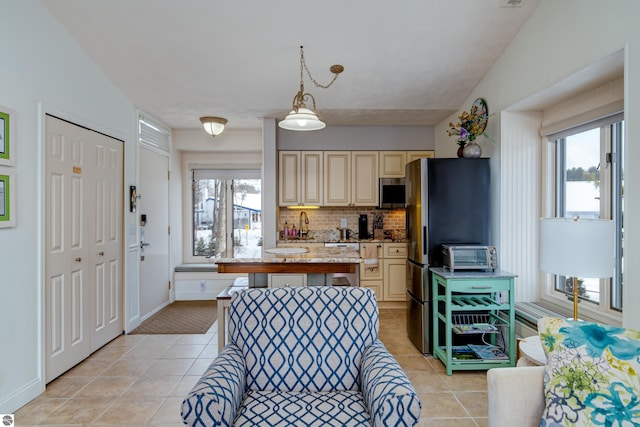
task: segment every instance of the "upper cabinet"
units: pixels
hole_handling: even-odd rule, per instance
[[[281,206],[298,205],[300,200],[300,151],[280,151],[278,159],[278,182],[279,204]]]
[[[375,151],[324,151],[324,206],[376,206],[378,202],[378,163],[379,153]]]
[[[342,207],[359,206],[378,206],[379,178],[401,178],[405,176],[405,164],[418,158],[434,157],[434,151],[306,151],[279,151],[278,180],[278,192],[279,206],[338,206]]]
[[[351,155],[351,183],[352,189],[351,202],[351,206],[377,206],[379,194],[378,189],[379,176],[378,172],[379,154],[377,151],[353,151]]]
[[[319,151],[280,151],[279,154],[278,174],[279,206],[299,206],[314,205],[318,206],[323,205],[323,184],[322,180],[323,162],[323,152]]]
[[[405,151],[385,151],[380,153],[379,170],[379,178],[401,178],[405,176],[405,167],[407,157]]]
[[[432,158],[435,156],[435,152],[431,150],[427,151],[380,151],[379,172],[379,178],[401,178],[405,177],[405,165],[414,160],[420,158]]]
[[[350,206],[351,202],[351,151],[324,151],[324,206]]]
[[[408,163],[414,160],[421,158],[434,158],[435,156],[435,151],[431,150],[427,150],[425,151],[407,151],[406,154],[406,163]],[[404,172],[403,175],[404,177]]]
[[[323,205],[323,153],[320,151],[301,151],[301,205],[314,205],[319,206]]]

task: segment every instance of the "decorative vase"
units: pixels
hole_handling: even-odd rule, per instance
[[[459,147],[457,151],[457,156],[458,158],[462,158],[463,156],[463,152],[465,145],[465,143],[458,143]]]
[[[480,158],[482,154],[482,151],[481,146],[474,142],[467,143],[463,150],[462,155],[465,158]]]

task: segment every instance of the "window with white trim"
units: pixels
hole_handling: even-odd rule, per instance
[[[584,305],[580,310],[587,308],[597,312],[609,314],[622,312],[623,219],[624,205],[624,184],[623,162],[624,156],[624,129],[623,114],[619,113],[549,135],[548,140],[555,146],[553,160],[555,181],[553,199],[555,216],[560,217],[602,218],[613,219],[616,223],[616,271],[614,277],[609,279],[578,278],[578,296]],[[573,294],[573,278],[554,276],[551,283],[546,284],[545,297],[553,300],[557,304],[568,307],[572,304],[567,298]]]

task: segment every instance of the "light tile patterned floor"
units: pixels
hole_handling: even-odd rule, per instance
[[[84,361],[48,385],[43,394],[16,412],[15,421],[17,426],[161,426],[170,427],[183,425],[180,416],[180,405],[182,400],[217,354],[217,326],[215,323],[206,335],[124,335],[117,338]],[[431,357],[425,357],[410,343],[406,334],[404,310],[380,309],[380,338],[405,370],[419,393],[423,406],[420,427],[480,427],[488,425],[487,414],[486,371],[473,372],[459,371],[448,377],[441,363]]]

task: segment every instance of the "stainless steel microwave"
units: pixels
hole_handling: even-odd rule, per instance
[[[443,260],[443,266],[451,271],[462,270],[496,270],[498,267],[497,250],[495,246],[475,245],[450,245],[442,244]]]
[[[379,209],[392,209],[403,208],[406,206],[405,193],[405,178],[379,178]]]

